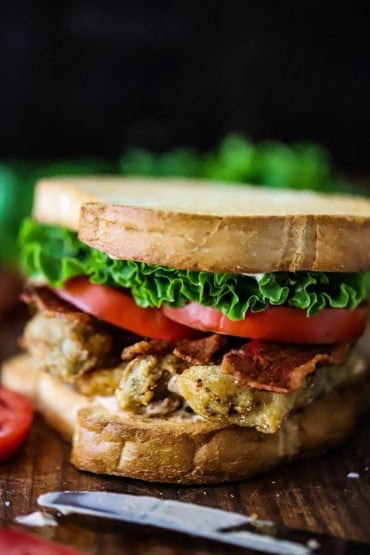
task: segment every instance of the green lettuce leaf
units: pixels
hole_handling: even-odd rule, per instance
[[[270,306],[286,305],[305,310],[309,317],[327,307],[355,309],[366,297],[370,282],[370,274],[348,273],[299,272],[295,273],[281,272],[264,274],[256,277],[242,274],[225,274],[182,270],[132,261],[114,260],[107,255],[80,242],[75,233],[63,228],[39,224],[29,219],[23,223],[20,234],[21,259],[24,269],[31,278],[45,278],[50,285],[61,287],[66,280],[79,275],[86,275],[91,282],[116,287],[122,287],[130,290],[138,305],[144,307],[159,307],[164,304],[180,307],[190,301],[216,308],[233,320],[241,320],[249,310],[253,312],[263,311]]]

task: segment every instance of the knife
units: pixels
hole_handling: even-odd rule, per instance
[[[64,492],[52,492],[41,495],[38,499],[39,506],[48,511],[57,512],[63,515],[84,515],[162,528],[261,552],[282,555],[364,555],[370,553],[369,544],[350,541],[344,539],[306,531],[293,529],[265,520],[260,520],[241,514],[179,501],[158,499],[154,497],[112,493],[108,492],[66,491]]]

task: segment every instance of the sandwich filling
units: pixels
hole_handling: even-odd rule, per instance
[[[36,287],[24,292],[23,299],[32,306],[35,314],[26,326],[22,342],[33,358],[35,366],[58,377],[83,394],[94,397],[115,397],[118,408],[147,417],[169,417],[183,412],[232,425],[251,427],[265,433],[275,433],[288,415],[345,383],[365,377],[365,364],[350,350],[348,342],[331,345],[284,345],[256,340],[250,341],[214,334],[195,339],[183,339],[175,342],[141,339],[96,319],[58,298],[48,287]]]
[[[144,262],[116,260],[80,242],[73,231],[28,220],[24,225],[20,237],[24,267],[34,284],[24,293],[23,298],[32,308],[34,313],[24,332],[22,343],[32,356],[37,367],[56,376],[87,396],[109,399],[113,397],[119,409],[150,418],[187,414],[232,425],[254,428],[263,433],[275,433],[288,415],[344,384],[365,378],[365,365],[350,349],[352,342],[361,335],[366,324],[369,275],[364,273],[283,272],[260,274],[216,274],[149,265]]]

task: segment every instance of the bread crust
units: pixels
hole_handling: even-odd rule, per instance
[[[90,246],[106,253],[114,258],[133,260],[190,270],[226,273],[259,273],[283,271],[295,272],[300,270],[336,272],[360,272],[370,269],[370,219],[341,216],[302,215],[298,216],[229,216],[219,217],[179,213],[136,207],[113,206],[104,204],[87,204],[82,206],[78,237]]]
[[[115,258],[136,260],[189,270],[218,272],[249,273],[308,270],[313,271],[356,272],[370,270],[370,201],[362,198],[342,195],[325,195],[305,191],[273,190],[250,186],[224,185],[199,181],[171,179],[111,178],[90,177],[42,180],[39,184],[36,193],[34,215],[37,220],[65,226],[79,231],[81,240]],[[81,204],[81,217],[78,223]]]
[[[264,434],[249,429],[209,422],[199,418],[185,420],[173,418],[145,418],[127,413],[115,413],[79,394],[56,378],[34,370],[29,355],[21,355],[6,362],[3,369],[3,384],[24,393],[32,399],[49,424],[55,427],[69,441],[74,430],[72,457],[72,463],[79,469],[100,474],[108,474],[157,482],[192,484],[206,484],[239,480],[260,474],[281,464],[306,455],[323,451],[344,442],[353,431],[359,418],[370,407],[369,382],[352,383],[334,391],[289,417],[276,434]]]

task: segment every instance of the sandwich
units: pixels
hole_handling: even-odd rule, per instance
[[[72,445],[71,461],[80,470],[160,482],[192,484],[218,483],[250,477],[302,456],[322,452],[347,440],[370,405],[368,369],[356,350],[356,342],[364,332],[367,320],[370,260],[370,201],[361,198],[192,181],[89,177],[42,180],[37,186],[32,219],[25,221],[20,234],[23,267],[30,280],[21,298],[30,306],[31,317],[20,340],[24,352],[3,364],[2,383],[27,395],[49,423]]]

